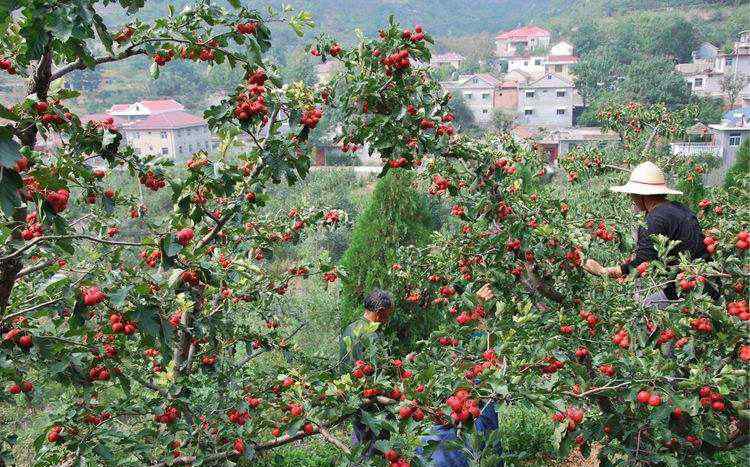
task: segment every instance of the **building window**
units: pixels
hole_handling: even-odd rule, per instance
[[[730,133],[729,138],[729,146],[739,146],[740,144],[741,137],[740,133]]]
[[[534,98],[535,94],[534,91],[526,91],[525,93],[525,97],[528,98]]]
[[[556,113],[558,114],[556,115],[565,115],[566,112],[565,109],[557,109]]]
[[[467,100],[471,100],[472,98],[472,93],[465,93],[464,96]]]
[[[169,148],[163,147],[161,149],[161,154],[164,155],[168,155],[168,149]]]
[[[726,65],[728,66],[732,66],[733,62],[733,58],[731,57],[727,57],[726,60]]]
[[[188,147],[189,152],[192,153],[193,151],[193,145],[191,144],[189,144]]]
[[[533,109],[525,109],[524,111],[524,115],[528,116],[533,115]]]
[[[555,72],[562,72],[563,70],[563,65],[556,64],[554,67]]]
[[[703,79],[701,78],[695,78],[694,81],[694,88],[698,88],[702,87],[703,83]]]
[[[167,133],[166,131],[162,131],[161,134],[162,139],[166,139],[167,137]]]
[[[183,147],[182,145],[178,145],[177,150],[179,154],[182,154],[183,152]]]
[[[563,90],[559,90],[556,92],[556,96],[559,98],[565,97],[566,96],[566,92]]]
[[[490,98],[490,94],[488,93],[483,93],[482,95],[482,99],[484,100],[488,100]]]
[[[534,64],[537,66],[541,65],[541,59],[535,59]]]
[[[488,110],[487,109],[483,109],[482,112],[482,114],[487,114],[488,112]]]
[[[523,64],[524,66],[528,66],[528,61],[524,61]]]

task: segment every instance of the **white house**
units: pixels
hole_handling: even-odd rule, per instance
[[[531,126],[542,126],[571,127],[573,123],[573,110],[576,100],[574,84],[565,77],[553,73],[549,73],[536,80],[519,86],[518,111],[519,124]]]
[[[549,54],[555,56],[560,56],[573,55],[574,51],[574,46],[568,42],[563,40],[550,47]]]
[[[545,69],[546,56],[542,55],[531,55],[526,54],[522,55],[514,56],[507,58],[508,67],[507,72],[520,71],[533,75],[537,75],[543,73]]]
[[[493,110],[495,107],[495,97],[497,90],[501,87],[502,83],[492,75],[485,73],[476,73],[478,74],[463,75],[459,76],[458,80],[445,82],[441,83],[444,88],[455,95],[461,96],[472,113],[475,121],[480,124],[486,124],[491,121]]]
[[[461,62],[465,60],[463,56],[459,54],[451,52],[441,54],[436,54],[431,57],[430,62],[430,66],[437,68],[443,66],[449,66],[457,70],[460,66]]]
[[[504,32],[496,36],[495,41],[495,52],[498,57],[502,58],[514,56],[520,52],[529,51],[540,48],[546,48],[550,45],[551,34],[549,30],[535,26],[528,26]]]
[[[724,53],[710,43],[703,43],[697,50],[692,53],[692,63],[676,64],[676,71],[683,76],[695,95],[728,98],[727,94],[722,90],[721,83],[724,76],[740,76],[746,83],[750,83],[750,31],[743,31],[739,36],[730,53]]]

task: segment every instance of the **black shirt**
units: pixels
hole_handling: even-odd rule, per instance
[[[710,256],[703,242],[704,236],[695,214],[683,205],[675,202],[666,201],[656,206],[646,217],[646,228],[639,228],[635,256],[631,261],[621,265],[622,274],[627,274],[634,268],[646,261],[652,261],[659,258],[652,239],[652,235],[662,235],[671,240],[680,240],[679,244],[669,252],[668,256],[675,258],[670,264],[676,264],[676,258],[683,252],[688,252],[692,259],[703,259],[708,260]],[[663,291],[669,300],[677,300],[676,288],[673,281]],[[714,298],[718,300],[718,292],[714,287],[707,285],[706,292]]]

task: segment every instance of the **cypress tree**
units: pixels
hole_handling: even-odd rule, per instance
[[[391,280],[389,272],[397,257],[398,247],[410,245],[420,246],[427,243],[433,230],[439,226],[438,217],[433,215],[428,197],[416,191],[412,185],[414,173],[401,170],[391,170],[379,180],[364,211],[358,218],[352,232],[350,244],[339,265],[347,273],[342,279],[342,304],[341,325],[342,329],[363,315],[363,299],[375,287],[391,292]],[[412,319],[412,305],[393,293],[394,312],[384,332],[395,342],[405,343],[413,341],[427,334],[431,325],[421,315],[419,320]]]

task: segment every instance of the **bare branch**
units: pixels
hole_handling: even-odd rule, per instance
[[[139,49],[129,48],[122,53],[116,56],[98,57],[93,60],[96,65],[123,60],[136,55],[146,54],[145,50]],[[71,72],[78,70],[82,70],[87,68],[86,64],[79,58],[78,60],[54,72],[51,76],[50,81],[56,80]]]

